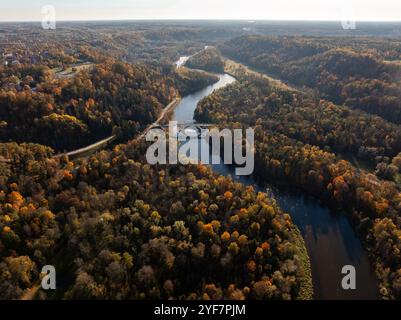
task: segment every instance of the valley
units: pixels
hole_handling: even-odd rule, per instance
[[[286,25],[281,23],[234,21],[62,22],[55,33],[32,24],[0,24],[0,299],[201,300],[356,300],[399,299],[401,295],[401,129],[399,120],[401,43],[395,31],[399,26],[380,25],[373,31],[372,26],[364,23],[356,36],[346,36],[332,24],[301,23]],[[163,129],[169,120],[214,126],[220,129],[252,129],[254,133],[254,170],[252,175],[236,176],[236,165],[226,165],[220,155],[215,154],[204,137],[197,137],[181,144],[193,144],[221,164],[150,164],[145,155],[150,145],[143,137],[154,128]],[[57,265],[60,286],[52,292],[38,288],[41,267],[48,264]],[[357,290],[346,290],[341,286],[342,268],[347,265],[355,266]]]

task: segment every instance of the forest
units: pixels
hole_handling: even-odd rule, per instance
[[[300,87],[313,88],[316,94],[335,103],[345,105],[355,109],[359,109],[371,114],[378,115],[391,122],[401,125],[401,93],[400,88],[401,76],[400,51],[401,45],[399,41],[384,40],[375,42],[371,44],[359,39],[353,39],[353,43],[344,39],[289,37],[244,36],[227,41],[219,47],[224,55],[269,73],[277,75],[281,78]]]
[[[288,186],[347,217],[370,260],[379,281],[377,290],[383,299],[401,299],[401,44],[392,23],[375,30],[362,24],[357,37],[340,36],[332,24],[317,27],[307,23],[284,26],[281,22],[181,21],[111,22],[61,23],[56,35],[29,24],[0,24],[0,299],[27,299],[246,300],[301,300],[314,298],[312,261],[305,239],[290,210],[282,210],[273,194],[241,183],[228,175],[220,175],[207,165],[149,165],[144,157],[149,144],[137,138],[162,115],[164,108],[177,98],[188,97],[217,82],[223,73],[234,77],[234,83],[213,92],[199,103],[194,116],[198,122],[229,128],[253,128],[255,132],[255,177],[276,186]],[[57,290],[43,291],[40,286],[43,265],[54,265],[57,270]],[[116,138],[106,147],[77,158],[69,158],[65,152],[81,148],[111,136]],[[189,59],[183,67],[175,63],[181,56]]]
[[[308,255],[302,238],[290,215],[279,208],[274,199],[212,172],[207,166],[149,166],[144,158],[148,144],[134,139],[148,124],[153,123],[165,106],[174,98],[192,93],[218,80],[215,75],[186,68],[175,68],[168,59],[156,63],[152,56],[133,62],[124,62],[122,58],[111,58],[112,53],[123,55],[116,36],[106,49],[106,42],[98,41],[93,46],[82,45],[74,52],[67,41],[62,47],[51,39],[46,40],[47,52],[39,52],[33,45],[28,53],[26,48],[9,48],[18,62],[0,66],[0,111],[1,127],[0,164],[0,299],[24,299],[33,291],[36,299],[272,299],[311,299],[313,293]],[[66,156],[54,157],[58,153],[86,145],[111,134],[117,134],[119,139],[112,147],[73,161]],[[59,284],[56,291],[40,290],[41,267],[48,264],[55,265]],[[158,33],[148,29],[144,34],[156,41]],[[73,43],[78,40],[74,34],[65,34]],[[212,54],[211,58],[221,61],[220,55]],[[175,37],[180,33],[175,31],[170,35]]]
[[[187,63],[186,66],[193,69],[199,69],[212,72],[218,73],[222,73],[224,70],[224,62],[220,54],[216,48],[208,48],[202,52],[191,57]]]
[[[207,121],[233,127],[244,123],[255,128],[256,151],[255,171],[265,178],[296,186],[332,205],[345,209],[349,214],[351,220],[372,256],[381,284],[380,292],[382,296],[400,298],[401,290],[401,262],[400,258],[401,242],[401,222],[399,214],[401,207],[401,193],[399,184],[381,179],[371,172],[357,168],[347,161],[340,158],[336,153],[351,145],[350,139],[355,138],[354,144],[364,146],[363,135],[370,130],[362,125],[369,125],[369,121],[380,121],[385,126],[392,126],[383,120],[323,101],[314,103],[290,91],[285,91],[270,84],[268,80],[254,75],[237,74],[239,81],[217,92],[203,100],[196,112],[196,118],[200,121]],[[398,153],[387,166],[394,169],[394,176],[389,176],[390,180],[401,173],[401,153]],[[371,148],[378,148],[382,140],[378,136],[377,145]],[[399,134],[393,137],[399,139]]]
[[[354,158],[368,163],[373,169],[380,164],[381,174],[391,180],[397,180],[398,168],[393,167],[387,168],[391,165],[397,165],[401,148],[401,127],[385,120],[380,117],[371,115],[359,110],[354,110],[346,106],[337,105],[329,101],[297,91],[292,91],[271,85],[268,80],[245,74],[242,70],[236,73],[237,78],[241,80],[242,86],[234,85],[230,87],[230,91],[222,101],[217,101],[213,108],[201,105],[198,111],[199,121],[208,121],[209,116],[219,122],[226,122],[230,119],[235,122],[252,126],[256,123],[261,125],[265,128],[311,145],[315,145],[327,151],[332,151],[339,154],[352,154]],[[233,108],[233,97],[235,97],[237,108]],[[223,110],[228,106],[230,110]]]
[[[143,153],[145,146],[134,142],[114,147],[113,151],[103,151],[77,165],[65,159],[50,159],[51,152],[49,148],[31,144],[1,144],[1,158],[13,160],[0,162],[1,173],[0,270],[0,292],[3,299],[19,298],[26,289],[38,284],[40,266],[48,262],[60,267],[66,287],[57,289],[56,298],[85,299],[158,299],[163,298],[186,299],[285,299],[310,298],[307,273],[298,244],[299,237],[289,215],[280,210],[274,200],[221,176],[215,176],[206,166],[155,167],[144,164]],[[46,293],[41,291],[41,298],[47,298]]]
[[[150,67],[140,64],[133,65],[109,59],[95,65],[89,70],[80,70],[74,77],[58,80],[47,66],[41,65],[32,67],[22,66],[0,69],[2,75],[0,90],[0,119],[0,141],[32,142],[49,146],[60,152],[73,150],[115,134],[121,138],[132,139],[147,125],[154,122],[162,109],[176,97],[196,91],[206,85],[218,81],[215,77],[203,72],[177,70],[168,66]]]

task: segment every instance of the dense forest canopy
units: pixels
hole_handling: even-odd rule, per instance
[[[272,85],[268,80],[258,76],[241,73],[236,75],[239,81],[215,93],[202,101],[196,113],[196,118],[203,121],[218,123],[223,126],[234,127],[240,123],[254,127],[257,153],[255,160],[256,171],[259,176],[296,186],[332,205],[343,208],[348,212],[353,223],[368,247],[375,261],[375,265],[381,281],[381,295],[400,298],[401,290],[401,262],[399,253],[401,249],[401,219],[399,215],[401,208],[401,197],[400,186],[393,182],[381,180],[373,174],[356,168],[350,163],[337,157],[327,149],[343,151],[351,146],[358,146],[358,139],[361,146],[369,144],[363,137],[369,131],[368,127],[378,120],[378,127],[383,120],[322,101],[314,103],[303,96]],[[393,175],[398,177],[401,172],[400,152],[391,164],[394,168]],[[378,137],[376,148],[382,140]],[[395,134],[394,138],[399,139],[400,135]],[[392,124],[382,124],[391,128]],[[348,139],[356,139],[353,143]]]
[[[380,281],[380,295],[386,299],[401,298],[401,40],[386,37],[397,35],[395,26],[389,22],[376,30],[372,25],[363,23],[353,36],[342,36],[334,24],[315,25],[306,23],[209,21],[61,23],[55,34],[28,24],[0,24],[0,299],[21,299],[31,292],[40,299],[311,299],[313,294],[309,256],[304,241],[289,212],[284,212],[273,197],[214,173],[205,165],[148,165],[144,156],[149,145],[137,138],[163,114],[164,108],[176,99],[196,92],[218,81],[217,73],[231,73],[238,81],[206,97],[196,109],[196,120],[229,128],[251,127],[255,129],[255,175],[262,179],[292,186],[347,214],[370,257]],[[118,138],[103,150],[73,159],[61,154],[111,136]],[[55,291],[40,290],[41,267],[47,264],[56,266],[60,285]],[[173,63],[184,55],[189,57],[185,67],[178,67]]]
[[[401,45],[400,41],[382,40],[372,41],[373,45],[366,41],[354,38],[354,44],[346,40],[342,41],[335,38],[331,41],[318,38],[286,37],[279,37],[275,38],[259,36],[245,36],[228,41],[219,47],[224,54],[259,69],[269,72],[297,85],[312,88],[323,97],[336,103],[363,110],[369,113],[378,115],[389,121],[399,124],[401,123],[401,66],[399,62],[401,58]]]
[[[147,57],[148,45],[144,46],[141,57],[133,63],[121,61],[122,52],[118,47],[126,37],[119,33],[109,42],[100,40],[90,46],[83,45],[74,50],[67,44],[62,46],[48,38],[45,52],[32,48],[30,53],[17,47],[7,49],[18,63],[7,63],[0,67],[0,107],[1,126],[0,165],[0,299],[17,299],[39,286],[42,266],[48,264],[55,265],[64,285],[54,292],[38,291],[37,298],[109,299],[311,299],[312,293],[308,257],[302,239],[289,214],[282,211],[273,199],[224,177],[215,175],[206,166],[149,166],[144,158],[147,144],[132,139],[157,119],[164,107],[176,97],[189,94],[217,81],[217,77],[205,72],[175,67],[167,59],[156,63],[152,56]],[[85,145],[115,133],[124,144],[72,162],[67,156],[53,157],[56,153]],[[194,31],[148,31],[136,35],[137,40],[161,42],[166,37],[175,42],[194,35]],[[118,58],[109,58],[114,51],[119,53]],[[77,41],[79,37],[71,33],[72,40]]]
[[[201,72],[177,70],[171,67],[151,67],[140,64],[133,65],[112,60],[92,65],[90,69],[78,71],[67,79],[57,79],[46,66],[32,68],[31,72],[26,66],[16,67],[11,70],[7,68],[0,69],[3,74],[0,90],[1,117],[0,134],[0,141],[34,142],[49,146],[59,151],[70,150],[81,147],[114,134],[128,138],[133,138],[147,125],[154,122],[163,108],[175,98],[195,91],[210,83],[217,81],[215,77]],[[23,75],[30,71],[32,75]]]
[[[223,73],[224,69],[224,63],[222,58],[220,54],[216,48],[212,47],[207,47],[206,49],[190,58],[186,65],[190,68],[195,69],[199,69],[219,73]]]
[[[58,297],[109,299],[133,298],[238,299],[250,298],[261,299],[278,299],[307,298],[302,284],[306,275],[297,243],[297,233],[289,215],[282,212],[272,199],[221,176],[216,176],[205,166],[154,167],[144,164],[143,153],[146,147],[133,142],[93,156],[77,165],[64,159],[56,160],[49,159],[50,150],[37,145],[2,144],[0,150],[2,159],[14,158],[12,162],[1,162],[1,203],[2,215],[0,221],[0,290],[2,298],[18,298],[26,288],[33,286],[38,281],[40,266],[47,263],[70,266],[63,276],[70,279],[68,288],[57,292]]]

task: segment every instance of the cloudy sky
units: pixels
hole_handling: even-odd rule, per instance
[[[401,21],[401,0],[0,0],[0,21],[37,21],[42,20],[41,8],[45,5],[51,5],[55,7],[57,20],[109,20],[132,19],[247,19],[254,20],[258,19],[271,20],[340,20],[347,19],[361,21]]]

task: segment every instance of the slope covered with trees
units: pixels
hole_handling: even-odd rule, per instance
[[[1,184],[0,243],[0,298],[18,298],[24,291],[38,282],[41,265],[50,263],[59,267],[58,279],[64,279],[53,297],[84,299],[157,299],[161,298],[190,299],[290,299],[311,297],[310,272],[305,265],[304,246],[289,216],[280,210],[274,200],[221,176],[216,176],[205,166],[150,166],[144,163],[145,144],[132,143],[115,147],[113,151],[104,151],[79,163],[69,162],[67,158],[49,159],[52,150],[36,145],[1,144],[0,180]],[[39,297],[46,298],[45,292],[40,292]]]
[[[199,71],[201,70],[192,70],[185,67],[182,67],[175,70],[174,85],[179,92],[181,96],[185,96],[192,93],[196,92],[218,81],[218,77],[210,73],[204,72]]]
[[[351,109],[345,106],[340,106],[311,95],[275,86],[266,79],[248,74],[239,68],[234,74],[241,82],[228,87],[224,95],[210,109],[208,103],[204,103],[199,107],[197,115],[200,121],[208,121],[208,117],[220,122],[230,121],[252,126],[256,123],[271,131],[284,134],[291,138],[343,155],[350,154],[356,159],[370,164],[373,169],[380,163],[390,164],[393,158],[401,152],[401,127],[385,120],[377,116],[373,116],[361,111]],[[236,108],[232,106],[234,99]]]
[[[381,294],[386,297],[401,297],[401,262],[399,253],[401,249],[401,219],[399,215],[401,208],[401,190],[394,183],[382,180],[373,174],[357,169],[347,161],[341,160],[335,154],[322,147],[327,143],[335,150],[342,146],[346,148],[349,143],[348,139],[361,139],[361,145],[365,144],[363,137],[368,130],[368,123],[372,121],[384,122],[379,118],[372,117],[324,102],[308,105],[306,100],[296,94],[271,86],[268,80],[253,76],[243,75],[238,82],[218,91],[202,101],[196,112],[197,119],[220,124],[222,127],[243,125],[255,128],[255,173],[260,177],[296,186],[332,205],[343,208],[347,211],[352,222],[362,238],[373,260],[381,282]],[[384,128],[392,125],[383,123]],[[396,166],[397,173],[401,168]],[[326,139],[325,143],[319,144]]]
[[[358,38],[353,41],[341,38],[337,39],[290,37],[279,37],[275,38],[259,36],[247,36],[231,40],[220,46],[223,54],[249,65],[272,74],[297,85],[312,88],[323,97],[336,103],[363,110],[369,113],[378,115],[389,121],[399,124],[401,123],[401,91],[400,87],[401,75],[401,65],[394,60],[400,59],[399,51],[401,46],[399,42],[386,40],[371,42]]]
[[[29,24],[0,25],[0,229],[0,299],[19,299],[30,289],[38,289],[37,299],[310,299],[312,294],[309,260],[303,241],[289,214],[282,211],[271,197],[213,173],[206,166],[149,166],[144,159],[147,145],[137,141],[127,142],[156,120],[163,107],[177,96],[190,94],[218,80],[213,74],[172,66],[179,57],[199,52],[206,43],[215,45],[188,60],[188,67],[220,73],[224,70],[223,55],[302,87],[302,91],[279,88],[263,78],[243,73],[235,74],[238,82],[213,94],[202,102],[197,111],[197,119],[227,127],[254,127],[256,136],[256,172],[259,177],[295,186],[331,205],[345,210],[368,250],[380,279],[380,292],[384,298],[401,298],[401,159],[400,104],[401,46],[399,40],[378,38],[237,36],[254,32],[265,34],[316,34],[317,26],[297,25],[285,26],[259,22],[209,22],[111,23],[94,22],[61,25],[56,34]],[[75,162],[65,157],[53,157],[56,153],[81,147],[116,133],[122,144]],[[57,290],[53,292],[39,290],[41,267],[47,263],[57,267]],[[364,171],[344,159],[350,156],[374,169]],[[375,33],[394,32],[390,23]],[[334,32],[328,27],[321,34]]]
[[[211,72],[220,73],[224,72],[224,62],[220,54],[216,48],[210,47],[196,54],[190,58],[186,64],[190,68],[195,69],[199,69]]]
[[[83,70],[69,78],[56,80],[45,66],[31,68],[21,67],[0,69],[3,75],[0,90],[0,141],[34,142],[49,146],[58,151],[71,150],[81,147],[114,134],[124,136],[126,140],[132,138],[144,127],[157,119],[162,109],[180,94],[187,94],[216,81],[216,77],[201,72],[189,71],[184,73],[173,68],[161,67],[149,67],[139,64],[135,65],[108,60],[95,65],[88,70]]]

